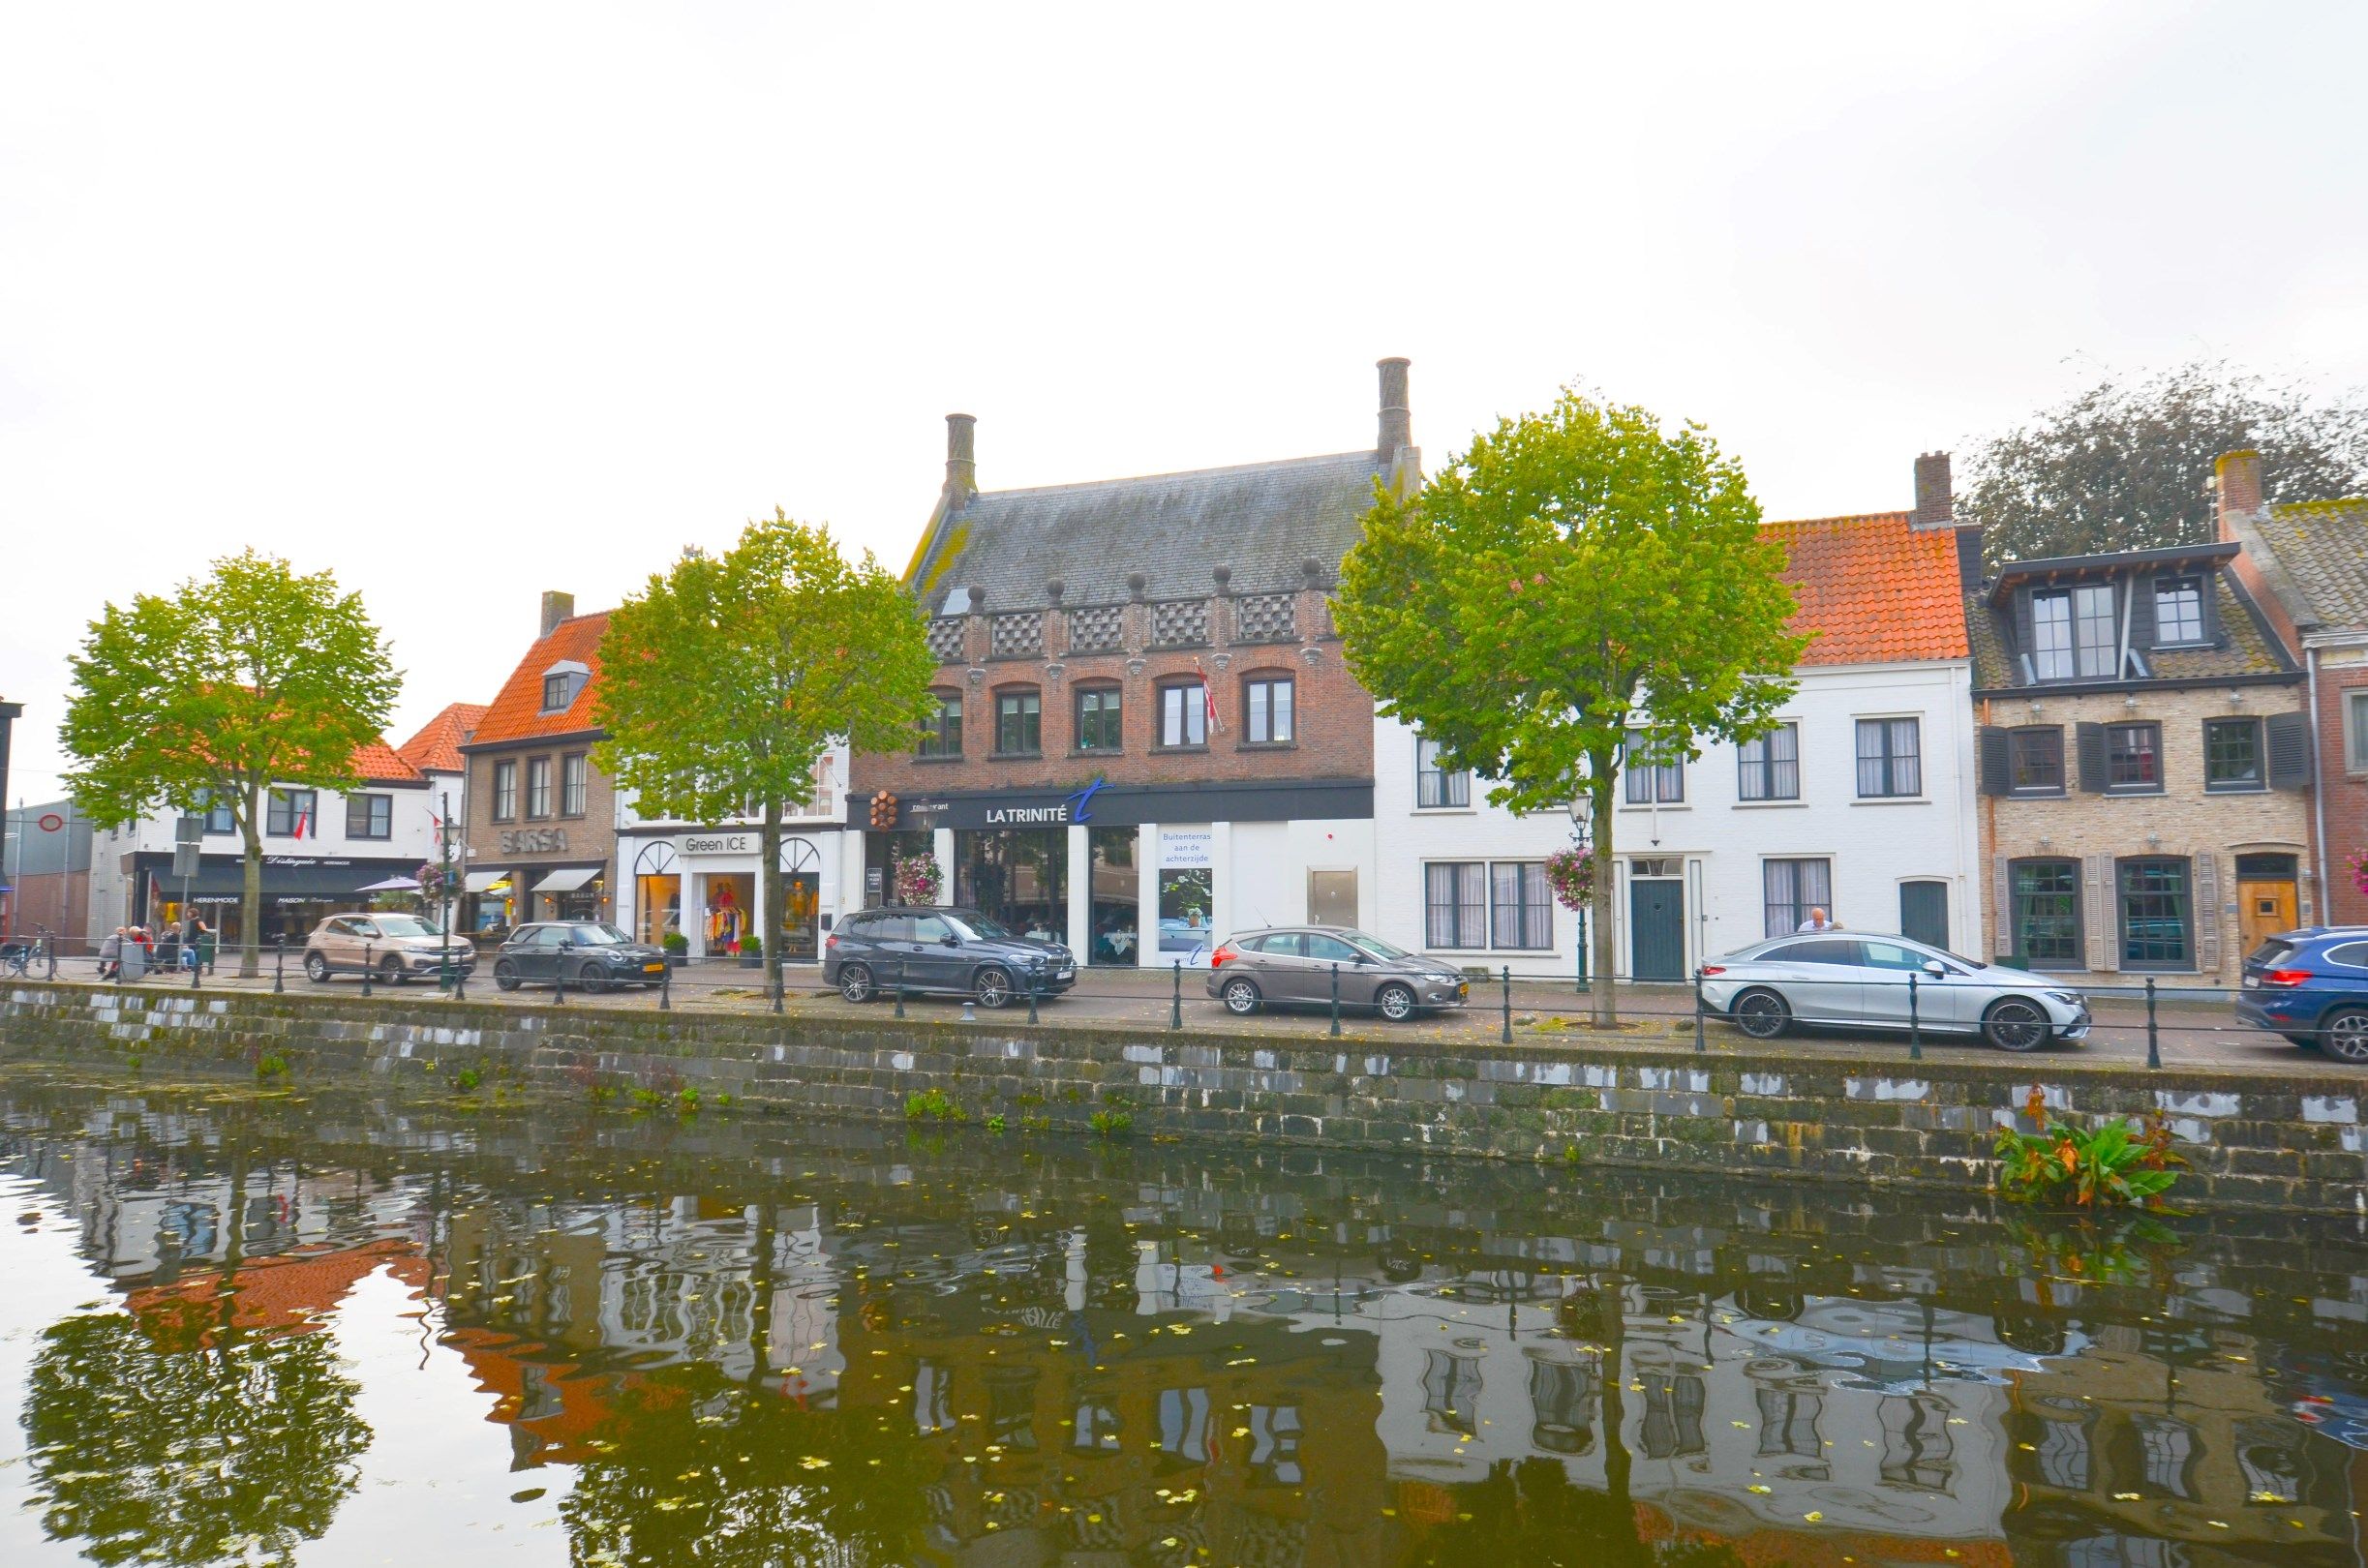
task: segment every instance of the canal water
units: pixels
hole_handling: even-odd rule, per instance
[[[0,1075],[0,1564],[747,1564],[1396,1568],[1400,1565],[2172,1565],[2359,1563],[2368,1487],[2368,1243],[2357,1223],[2248,1216],[2081,1224],[1958,1198],[1375,1158],[698,1115],[396,1105],[331,1094],[280,1098]]]

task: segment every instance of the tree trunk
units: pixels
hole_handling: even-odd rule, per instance
[[[258,822],[261,793],[260,787],[250,788],[241,821],[243,843],[243,872],[241,901],[242,933],[239,974],[243,979],[259,976],[261,838]]]
[[[1591,901],[1593,913],[1594,982],[1591,988],[1592,1022],[1602,1027],[1617,1026],[1616,974],[1618,944],[1614,918],[1613,793],[1616,776],[1616,759],[1608,756],[1591,759],[1592,772],[1585,785],[1592,793],[1591,834],[1593,860]]]
[[[782,955],[780,950],[781,914],[785,881],[780,866],[783,807],[780,799],[769,799],[764,801],[760,831],[761,877],[760,910],[751,914],[752,922],[761,927],[767,990],[769,994],[781,983]]]

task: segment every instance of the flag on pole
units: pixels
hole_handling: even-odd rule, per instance
[[[1196,655],[1194,659],[1194,669],[1200,678],[1207,727],[1211,733],[1222,734],[1226,731],[1214,701],[1214,689],[1206,675],[1199,658]]]

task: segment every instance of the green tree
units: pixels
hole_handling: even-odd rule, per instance
[[[266,792],[275,785],[332,790],[355,785],[354,753],[383,731],[401,681],[357,594],[340,592],[331,573],[298,574],[288,561],[250,551],[214,561],[209,577],[185,583],[171,597],[137,594],[128,608],[111,605],[91,626],[72,666],[74,690],[60,734],[75,766],[64,775],[77,805],[102,823],[135,822],[162,801],[185,812],[209,802],[228,809],[244,843],[241,975],[258,974],[261,858]]]
[[[1765,732],[1795,687],[1788,674],[1807,641],[1786,630],[1795,606],[1780,548],[1758,534],[1759,512],[1740,467],[1695,425],[1667,434],[1646,409],[1597,403],[1568,388],[1548,411],[1502,421],[1410,498],[1380,486],[1361,539],[1344,561],[1337,613],[1351,667],[1382,706],[1439,744],[1445,764],[1492,780],[1491,800],[1521,810],[1561,809],[1583,794],[1591,808],[1595,972],[1611,977],[1616,950],[1611,913],[1614,792],[1622,768],[1634,757],[1670,762],[1698,755],[1703,738],[1745,739]],[[1617,1022],[1614,988],[1606,982],[1592,992],[1596,1022]]]
[[[598,708],[608,738],[594,752],[600,766],[637,797],[642,810],[693,820],[721,821],[759,809],[764,919],[775,928],[765,944],[768,984],[778,983],[781,958],[777,933],[785,897],[779,847],[785,807],[810,799],[816,763],[835,738],[858,748],[885,750],[910,746],[934,665],[917,605],[868,554],[851,565],[825,528],[796,522],[777,510],[774,519],[753,521],[721,558],[691,552],[613,613],[602,644]]]
[[[2219,455],[2247,448],[2262,453],[2265,499],[2281,502],[2326,500],[2368,493],[2368,403],[2357,392],[2321,401],[2299,385],[2273,383],[2221,362],[2196,361],[2135,382],[2111,376],[2022,424],[1975,444],[1958,507],[1963,520],[1982,523],[1986,557],[1992,567],[2006,561],[2190,544],[2211,539],[2215,526],[2209,483]]]

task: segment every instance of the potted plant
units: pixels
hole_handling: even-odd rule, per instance
[[[763,949],[761,935],[752,929],[743,934],[735,947],[743,968],[761,968],[763,964]]]
[[[687,955],[689,947],[687,936],[680,931],[669,931],[663,934],[660,945],[671,961],[679,962]]]

